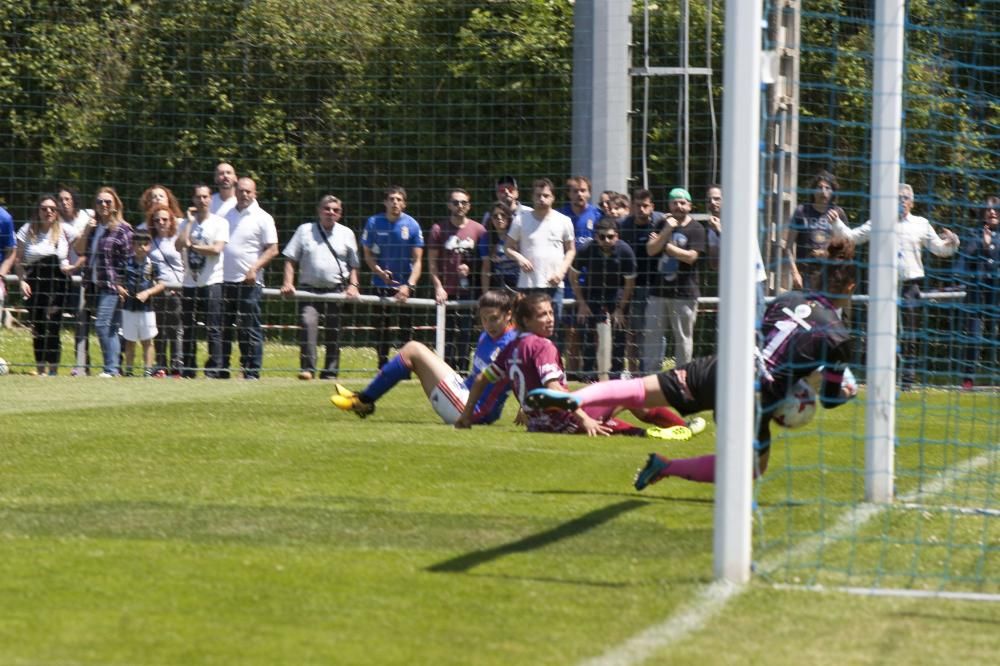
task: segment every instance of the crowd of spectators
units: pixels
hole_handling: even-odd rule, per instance
[[[340,373],[340,343],[346,304],[365,293],[402,306],[424,286],[436,302],[473,301],[492,287],[553,297],[558,338],[571,376],[586,380],[595,377],[599,327],[610,327],[611,377],[656,373],[670,357],[679,366],[693,357],[701,290],[718,274],[724,220],[722,188],[710,183],[701,208],[684,186],[671,189],[660,212],[651,191],[601,192],[594,205],[590,179],[576,175],[565,180],[565,203],[560,206],[557,187],[547,178],[532,182],[529,206],[522,203],[517,178],[506,174],[495,181],[495,200],[484,205],[481,221],[472,218],[476,205],[466,188],[448,189],[442,207],[448,213],[438,222],[424,226],[406,212],[407,190],[395,185],[384,191],[383,209],[368,217],[359,236],[343,223],[344,203],[332,194],[319,199],[315,220],[301,224],[280,252],[277,224],[257,200],[257,184],[221,162],[214,173],[215,193],[207,184],[193,187],[186,211],[170,188],[156,183],[145,190],[138,201],[142,217],[134,226],[123,218],[124,205],[113,187],[100,187],[88,209],[71,187],[38,197],[28,222],[17,228],[8,212],[0,207],[0,276],[17,275],[26,323],[32,328],[35,373],[54,376],[63,364],[60,335],[64,312],[76,322],[70,373],[88,375],[92,367],[103,377],[134,375],[230,378],[234,339],[242,378],[259,379],[265,342],[262,306],[265,268],[280,254],[284,263],[279,293],[296,299],[301,379],[333,379]],[[913,214],[914,192],[905,183],[899,189],[899,264],[902,305],[901,378],[906,385],[915,381],[920,293],[924,281],[923,248],[940,257],[959,256],[954,273],[967,292],[962,380],[971,389],[982,350],[995,347],[1000,286],[997,236],[1000,198],[986,198],[966,239]],[[838,235],[862,244],[870,237],[871,221],[851,229],[847,212],[837,203],[838,180],[823,170],[813,177],[811,200],[798,206],[779,237],[789,288],[824,290],[824,248]],[[373,307],[364,314],[380,369],[414,331],[411,307]],[[477,320],[466,308],[446,309],[445,362],[462,373],[468,371]],[[753,251],[760,312],[767,276],[759,245]],[[100,346],[100,361],[92,364],[89,346],[91,321]],[[204,339],[207,356],[199,366],[196,339]],[[141,368],[132,368],[135,344],[142,347]],[[343,294],[343,299],[302,297],[301,291],[312,295]],[[6,296],[6,281],[0,278],[0,308]],[[73,275],[79,276],[83,289],[69,286]]]

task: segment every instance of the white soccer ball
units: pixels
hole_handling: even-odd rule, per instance
[[[816,393],[805,380],[799,380],[790,390],[786,396],[775,408],[772,414],[773,420],[783,427],[791,429],[799,428],[809,423],[813,418],[817,409]]]
[[[0,357],[0,376],[8,375],[9,371],[9,366],[6,360]]]

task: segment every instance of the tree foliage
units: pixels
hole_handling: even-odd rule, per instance
[[[74,183],[88,193],[104,182],[116,185],[129,203],[151,182],[165,182],[185,197],[189,184],[208,178],[216,160],[227,159],[258,180],[263,199],[286,231],[310,214],[318,194],[335,190],[348,204],[348,217],[356,220],[378,208],[383,186],[399,182],[410,190],[410,210],[425,219],[442,213],[443,190],[456,185],[471,190],[479,206],[491,199],[493,177],[510,172],[524,179],[565,176],[570,162],[573,0],[145,0],[0,0],[0,135],[7,142],[9,158],[0,164],[0,190],[16,208],[62,180]],[[997,186],[997,46],[983,1],[909,0],[906,139],[907,178],[941,202],[978,196]],[[801,172],[830,167],[861,189],[870,150],[872,6],[858,0],[811,0],[803,4]],[[692,186],[715,179],[711,164],[714,136],[708,109],[720,116],[724,2],[690,3],[690,64],[715,68],[711,87],[691,79]],[[678,77],[650,81],[649,134],[651,178],[659,189],[678,183],[681,145]],[[650,3],[650,65],[678,65],[680,57],[680,2]],[[641,2],[634,1],[633,65],[643,64]],[[629,110],[639,111],[643,82],[636,80]],[[638,158],[641,123],[634,114],[633,152]]]

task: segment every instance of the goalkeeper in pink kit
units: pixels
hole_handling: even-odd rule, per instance
[[[755,477],[766,470],[770,447],[770,423],[773,412],[796,382],[822,367],[821,403],[827,408],[837,407],[856,395],[856,385],[843,381],[851,349],[851,336],[841,318],[842,308],[848,304],[855,285],[852,242],[835,239],[827,250],[830,265],[825,277],[826,285],[816,285],[829,294],[788,292],[779,297],[767,308],[762,325],[763,344],[758,353],[759,399],[759,418],[755,446],[757,461]],[[695,359],[681,367],[641,378],[593,384],[573,393],[543,388],[529,392],[524,401],[532,408],[563,413],[615,408],[649,408],[669,405],[685,415],[716,408],[716,359],[714,355]],[[652,452],[636,476],[634,484],[638,491],[671,475],[697,482],[714,483],[715,455],[672,460]]]

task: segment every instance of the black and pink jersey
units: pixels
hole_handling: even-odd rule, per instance
[[[559,352],[551,340],[529,333],[521,333],[514,341],[504,348],[490,366],[483,371],[484,375],[499,386],[509,384],[528,418],[528,432],[575,432],[578,428],[577,420],[571,412],[538,410],[526,406],[525,397],[529,391],[545,387],[547,383],[555,379],[564,391],[566,379]]]
[[[836,308],[823,295],[789,292],[780,296],[767,308],[762,325],[763,342],[759,351],[761,394],[763,406],[782,400],[790,387],[822,366],[824,370],[820,397],[825,407],[840,405],[840,383],[851,354],[851,337]]]

